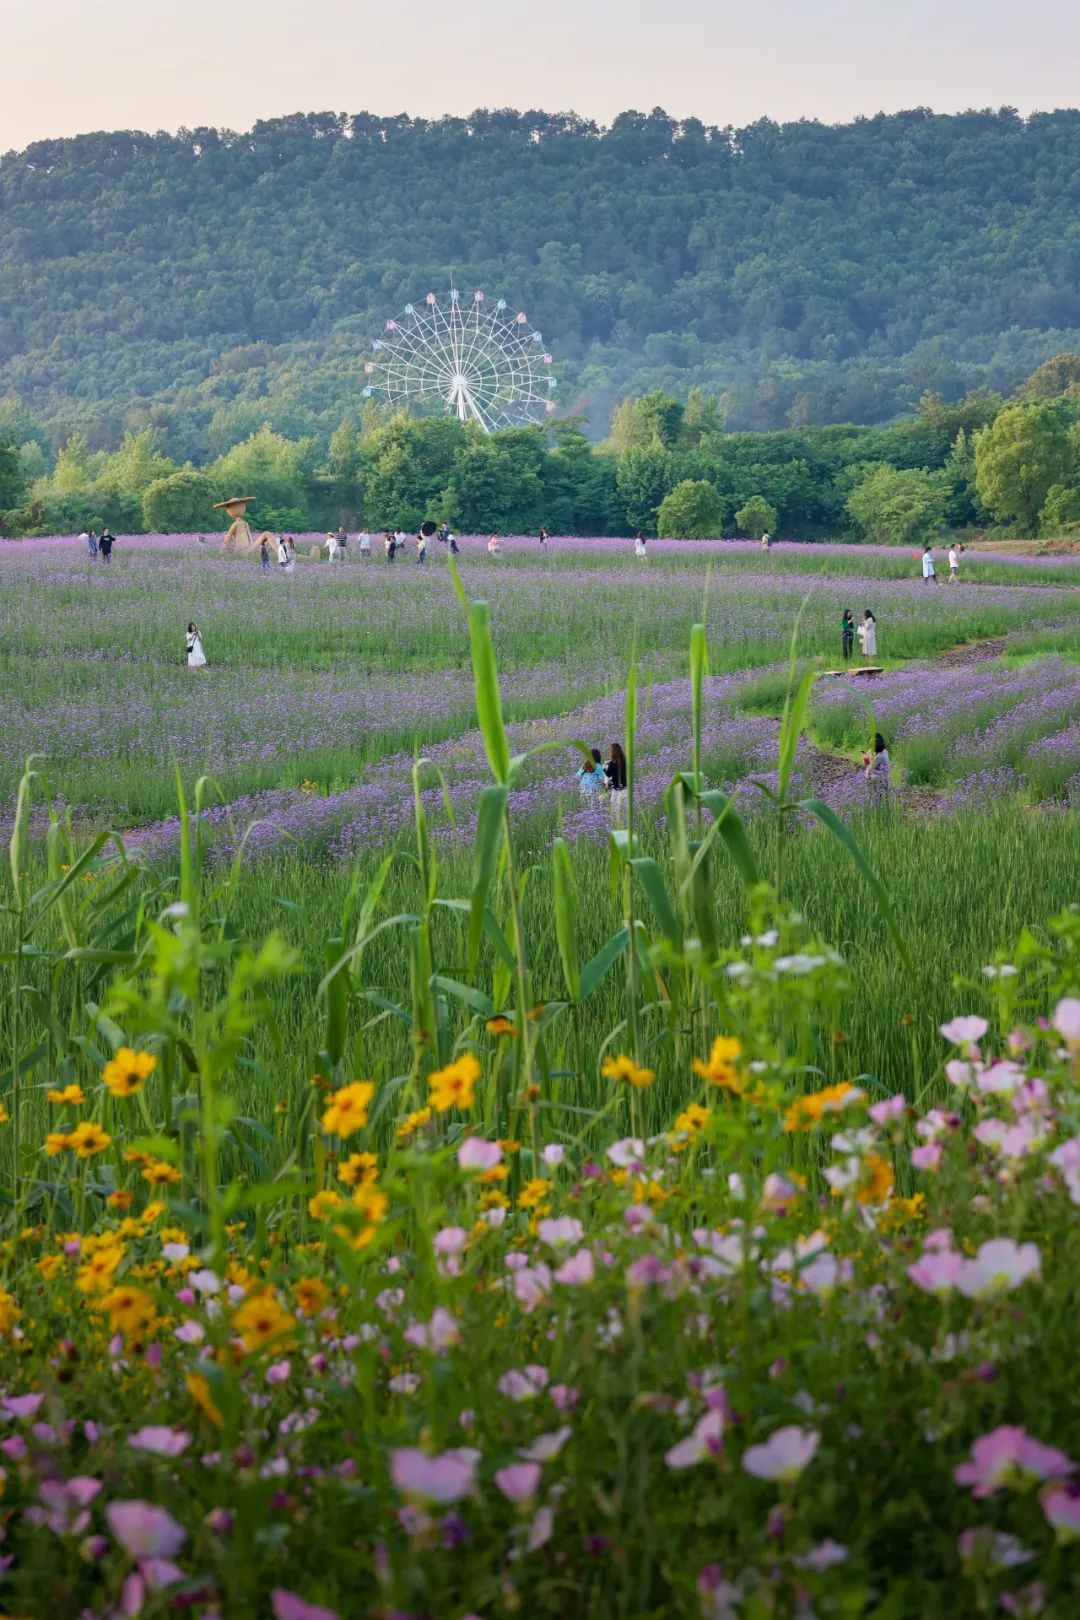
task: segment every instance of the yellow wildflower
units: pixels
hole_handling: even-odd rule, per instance
[[[137,1051],[127,1047],[121,1047],[113,1059],[106,1063],[102,1072],[102,1078],[107,1089],[114,1098],[128,1097],[142,1090],[146,1080],[157,1066],[157,1058],[150,1053]]]
[[[351,1154],[348,1159],[338,1166],[337,1175],[339,1180],[349,1186],[376,1181],[378,1177],[378,1160],[375,1154],[368,1152]]]
[[[141,1219],[144,1225],[151,1224],[166,1212],[168,1206],[164,1203],[159,1201],[153,1201],[148,1203],[142,1213]]]
[[[121,1285],[114,1288],[100,1300],[97,1309],[108,1314],[111,1330],[121,1332],[127,1337],[139,1336],[154,1322],[156,1311],[152,1297],[145,1291],[129,1285]]]
[[[125,1251],[124,1244],[114,1243],[106,1247],[101,1247],[89,1255],[85,1262],[79,1269],[76,1276],[76,1286],[79,1291],[85,1293],[102,1292],[111,1285],[113,1276],[124,1256]]]
[[[432,1109],[427,1106],[410,1114],[397,1125],[397,1142],[402,1143],[407,1141],[422,1128],[429,1124],[432,1118]]]
[[[51,1280],[66,1269],[66,1260],[63,1255],[55,1254],[50,1254],[42,1257],[37,1263],[37,1268],[44,1278]]]
[[[223,1426],[224,1420],[212,1397],[208,1381],[202,1373],[190,1373],[185,1379],[185,1386],[192,1399],[212,1424],[219,1428]]]
[[[839,1112],[864,1097],[863,1091],[846,1082],[840,1082],[814,1093],[809,1093],[796,1098],[785,1114],[784,1129],[789,1132],[809,1131],[828,1114]]]
[[[142,1178],[152,1186],[159,1187],[179,1183],[182,1179],[182,1172],[176,1167],[165,1161],[154,1160],[141,1171]]]
[[[894,1173],[890,1161],[875,1153],[868,1153],[864,1159],[864,1165],[869,1174],[868,1180],[860,1188],[856,1194],[856,1199],[859,1203],[868,1204],[884,1203],[890,1196],[894,1183]]]
[[[131,1191],[121,1190],[110,1193],[105,1201],[109,1208],[125,1210],[131,1207],[134,1197]]]
[[[54,1157],[70,1149],[72,1145],[71,1137],[68,1133],[58,1132],[49,1132],[46,1138],[44,1146],[44,1151],[47,1156]]]
[[[12,1295],[4,1290],[0,1289],[0,1335],[7,1335],[14,1326],[21,1313]]]
[[[471,1053],[466,1053],[455,1062],[429,1076],[429,1102],[436,1112],[444,1113],[455,1107],[467,1109],[473,1106],[475,1084],[481,1074],[481,1066]]]
[[[737,1092],[742,1088],[735,1064],[743,1049],[738,1038],[721,1036],[714,1039],[707,1063],[695,1058],[692,1064],[693,1072],[712,1084]]]
[[[486,1027],[488,1032],[497,1037],[502,1036],[517,1037],[518,1031],[512,1021],[503,1015],[499,1015],[487,1021]]]
[[[258,1350],[270,1342],[281,1338],[295,1327],[295,1320],[284,1307],[271,1289],[248,1296],[233,1315],[232,1326],[240,1338],[246,1351],[251,1352]]]
[[[314,1316],[322,1309],[329,1297],[329,1288],[319,1277],[306,1276],[297,1280],[292,1287],[292,1292],[299,1310],[305,1316]]]
[[[519,1207],[526,1209],[535,1208],[545,1202],[550,1193],[550,1184],[542,1178],[535,1178],[526,1182],[520,1190],[517,1200]]]
[[[78,1106],[85,1101],[85,1095],[79,1083],[72,1083],[61,1089],[50,1088],[47,1092],[47,1101],[53,1104]]]
[[[325,1189],[312,1196],[308,1202],[308,1212],[313,1220],[324,1220],[341,1208],[344,1201],[340,1193],[333,1189]]]
[[[602,1065],[602,1074],[605,1079],[624,1080],[639,1090],[648,1087],[656,1079],[654,1070],[641,1067],[630,1057],[622,1053],[618,1057],[606,1059]]]
[[[329,1104],[322,1117],[321,1126],[325,1132],[346,1138],[368,1124],[368,1107],[375,1093],[375,1087],[371,1082],[355,1081],[334,1092],[329,1099]]]
[[[88,1159],[105,1150],[110,1145],[112,1138],[97,1124],[90,1121],[81,1121],[70,1134],[68,1141],[70,1146],[80,1159]]]

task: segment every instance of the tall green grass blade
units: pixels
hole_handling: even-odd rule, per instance
[[[615,933],[586,965],[581,974],[580,987],[580,1000],[584,1001],[598,988],[614,963],[626,948],[629,937],[629,930],[624,926]]]
[[[468,959],[470,971],[475,971],[483,928],[484,915],[492,882],[503,846],[508,789],[504,786],[488,785],[480,795],[473,851],[473,877],[471,895]]]
[[[576,1004],[581,998],[581,976],[577,943],[577,909],[576,888],[566,839],[559,837],[553,840],[552,859],[556,937],[567,995]]]
[[[489,764],[496,781],[504,785],[510,781],[510,756],[502,714],[494,650],[491,638],[488,606],[486,602],[469,602],[468,610],[477,715]]]
[[[912,961],[897,923],[891,902],[887,892],[870,865],[853,835],[830,807],[818,799],[807,799],[799,802],[798,808],[812,813],[843,847],[869,886],[903,963],[909,972],[914,972]]]

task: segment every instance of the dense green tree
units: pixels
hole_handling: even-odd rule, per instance
[[[4,513],[19,507],[26,493],[28,481],[22,468],[19,451],[13,440],[0,437],[0,532],[8,532],[4,526]]]
[[[1038,367],[1016,390],[1017,397],[1031,399],[1048,399],[1080,394],[1080,353],[1063,353],[1054,356]]]
[[[656,532],[657,515],[661,503],[676,481],[672,454],[655,440],[651,444],[632,447],[618,456],[616,482],[626,515],[628,526],[632,531],[654,536]]]
[[[662,538],[694,539],[717,538],[722,534],[725,512],[723,502],[714,485],[704,480],[684,480],[676,485],[664,498],[659,507],[657,531]]]
[[[164,533],[188,533],[220,527],[220,514],[213,510],[216,501],[222,498],[217,484],[208,474],[189,465],[150,484],[142,493],[142,518],[147,531]]]
[[[918,469],[897,469],[885,464],[869,469],[847,498],[847,510],[866,538],[876,542],[898,544],[926,543],[941,531],[948,492],[941,475]]]
[[[224,491],[224,498],[234,495],[252,496],[257,502],[254,514],[259,526],[274,530],[305,530],[310,524],[310,497],[316,446],[310,441],[291,442],[265,424],[258,432],[229,451],[210,467],[209,472],[216,486]]]
[[[361,496],[360,475],[362,456],[359,434],[353,421],[346,417],[331,434],[327,462],[327,471],[332,502],[342,521],[355,521],[360,508]]]
[[[1070,483],[1073,455],[1066,421],[1056,406],[1037,403],[1009,405],[998,414],[991,426],[980,430],[975,437],[976,480],[978,495],[994,518],[1015,522],[1025,534],[1034,534],[1051,485]]]
[[[754,494],[735,512],[735,523],[740,533],[758,539],[764,534],[772,531],[776,528],[778,515],[776,508],[762,496]]]
[[[1050,485],[1040,515],[1040,530],[1043,535],[1052,538],[1080,534],[1080,489],[1062,484]]]
[[[542,433],[535,429],[512,430],[497,436],[488,436],[473,424],[465,426],[464,443],[455,456],[448,491],[455,522],[467,531],[530,532],[541,522],[542,500],[541,469],[545,453]]]

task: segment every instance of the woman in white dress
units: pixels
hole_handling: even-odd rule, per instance
[[[640,560],[647,558],[647,546],[645,538],[639,533],[635,539],[635,557]]]
[[[286,543],[287,560],[286,562],[285,571],[290,574],[295,571],[296,563],[296,557],[295,544],[292,537],[289,536]]]
[[[858,628],[858,636],[863,657],[869,659],[875,657],[877,652],[876,639],[876,621],[872,611],[867,608],[864,612],[864,620]]]
[[[287,546],[283,537],[279,536],[277,544],[277,551],[279,567],[284,571],[288,568],[289,555]]]
[[[187,658],[188,669],[203,668],[207,666],[207,661],[202,645],[200,632],[194,622],[190,622],[188,627],[186,640]]]

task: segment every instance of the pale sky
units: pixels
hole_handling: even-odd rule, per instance
[[[0,0],[0,152],[43,138],[101,129],[167,129],[208,124],[244,129],[257,119],[301,110],[462,115],[479,106],[573,110],[606,123],[621,109],[663,107],[671,114],[722,124],[811,116],[830,121],[925,104],[941,111],[1012,104],[1023,113],[1079,103],[1080,6],[1073,0],[858,0],[531,0],[164,0]]]

